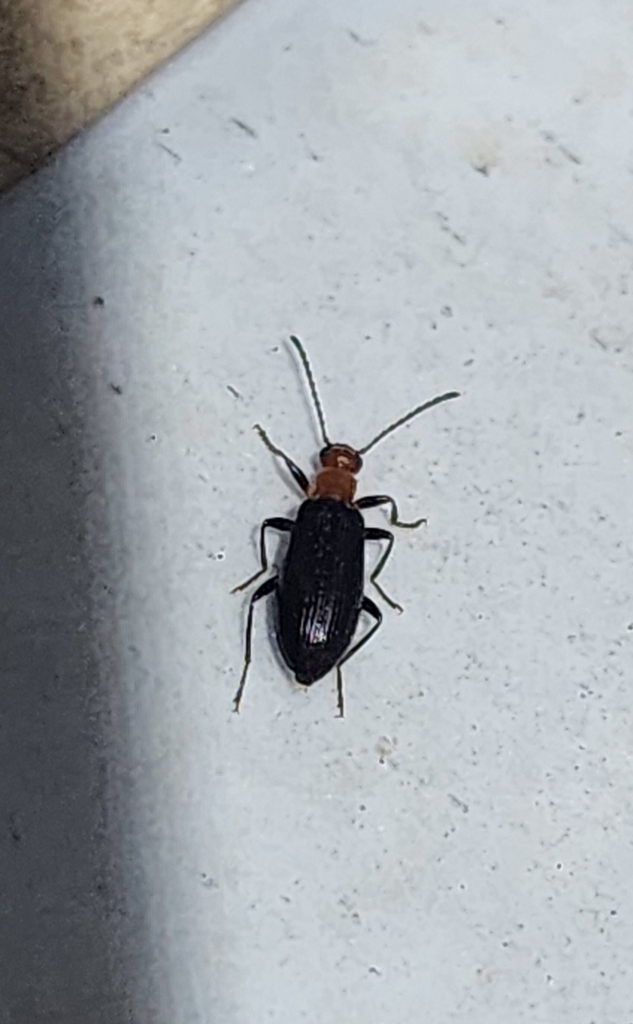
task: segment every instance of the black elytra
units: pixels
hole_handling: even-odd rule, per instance
[[[287,556],[283,564],[277,592],[279,646],[285,661],[294,672],[296,680],[305,685],[310,685],[325,675],[340,661],[348,647],[357,625],[363,598],[365,525],[360,512],[355,508],[333,498],[309,499],[302,504],[292,530]]]
[[[368,641],[382,623],[382,612],[364,592],[365,541],[386,541],[385,549],[369,579],[383,599],[396,610],[403,611],[384,591],[376,580],[391,553],[395,537],[389,530],[365,526],[361,511],[381,505],[390,505],[390,525],[415,529],[427,521],[400,522],[395,500],[384,494],[355,499],[356,477],[362,466],[362,455],[391,433],[427,409],[460,395],[456,392],[445,393],[417,407],[381,431],[361,450],[329,441],[324,416],[307,354],[298,338],[291,336],[291,341],[300,358],[308,382],[325,447],[320,451],[320,468],[312,483],[292,460],[272,443],[260,425],[254,426],[267,448],[282,460],[307,498],[300,506],[296,520],[276,517],[264,520],[260,532],[261,569],[232,592],[244,590],[268,569],[266,531],[271,529],[291,535],[280,571],[263,582],[249,600],[243,671],[234,700],[234,711],[239,711],[251,658],[253,615],[257,602],[271,594],[276,598],[275,632],[281,655],[298,682],[308,687],[335,668],[337,677],[338,714],[343,718],[344,706],[341,666]],[[353,643],[361,612],[366,612],[373,621],[368,631]]]

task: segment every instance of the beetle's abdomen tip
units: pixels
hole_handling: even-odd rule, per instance
[[[296,682],[303,686],[311,686],[315,681],[316,683],[318,677],[314,677],[312,674],[305,673],[295,675]]]

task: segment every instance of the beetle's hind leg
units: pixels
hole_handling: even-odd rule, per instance
[[[274,517],[265,520],[262,524],[260,532],[260,559],[262,568],[244,582],[232,589],[231,593],[239,592],[247,588],[266,571],[268,570],[268,561],[265,540],[265,531],[268,529],[274,529],[283,532],[291,532],[294,526],[294,521],[287,519],[278,517]]]
[[[369,598],[365,596],[362,598],[361,610],[366,612],[375,619],[374,625],[368,631],[358,642],[351,647],[336,665],[338,717],[344,718],[344,703],[343,684],[341,668],[343,664],[351,658],[360,648],[364,646],[373,635],[382,623],[382,613],[376,604]]]
[[[249,606],[246,629],[245,651],[242,674],[240,680],[239,685],[234,698],[234,711],[238,713],[246,681],[248,670],[251,660],[251,646],[254,606],[256,602],[272,593],[276,588],[278,580],[278,576],[273,576],[262,584],[255,592],[250,599]]]

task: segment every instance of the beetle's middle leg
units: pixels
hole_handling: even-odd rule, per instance
[[[361,610],[366,612],[375,619],[375,623],[359,641],[350,648],[336,665],[338,717],[344,717],[344,706],[343,685],[341,668],[343,664],[355,654],[373,635],[382,623],[382,613],[376,604],[369,598],[365,596],[362,598]]]
[[[368,496],[360,499],[354,503],[358,509],[367,509],[386,504],[390,505],[389,521],[391,525],[396,526],[400,528],[415,529],[428,522],[424,517],[411,522],[404,522],[400,520],[397,505],[395,501],[392,497],[384,495],[377,495],[375,496]]]
[[[232,589],[231,593],[235,593],[246,589],[268,569],[268,561],[265,540],[265,533],[266,529],[275,529],[281,532],[291,532],[294,526],[294,522],[288,519],[279,517],[274,517],[265,520],[262,524],[260,532],[260,559],[262,568],[244,582]]]
[[[385,529],[369,527],[365,529],[365,540],[383,540],[387,541],[387,546],[373,571],[370,575],[370,581],[375,587],[383,599],[395,610],[402,614],[403,609],[401,605],[389,597],[382,587],[377,581],[377,577],[382,571],[392,551],[395,538],[391,532]]]
[[[276,575],[267,580],[255,591],[250,600],[246,628],[245,653],[242,673],[237,691],[234,698],[234,711],[238,713],[244,689],[249,666],[251,661],[251,644],[254,606],[260,599],[267,596],[275,590],[277,585],[278,579]]]

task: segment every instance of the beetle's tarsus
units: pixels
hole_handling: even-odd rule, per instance
[[[343,686],[342,673],[339,665],[336,666],[337,686],[337,701],[338,713],[336,717],[340,718],[344,718],[344,701]]]
[[[412,529],[416,529],[423,525],[427,524],[428,520],[424,517],[412,522],[403,522],[396,518],[390,517],[390,524],[401,528]]]
[[[423,517],[411,522],[400,521],[396,501],[391,496],[385,495],[376,495],[362,498],[356,502],[356,507],[362,510],[376,507],[380,505],[388,504],[390,506],[389,517],[389,521],[391,525],[407,529],[415,529],[422,525],[427,523],[427,519]]]
[[[241,584],[234,587],[229,593],[233,594],[240,592],[246,589],[253,583],[264,573],[267,571],[267,566],[258,571],[244,582]]]
[[[388,595],[382,587],[376,580],[370,577],[370,580],[378,592],[388,605],[399,614],[402,614],[404,610],[402,606]]]

